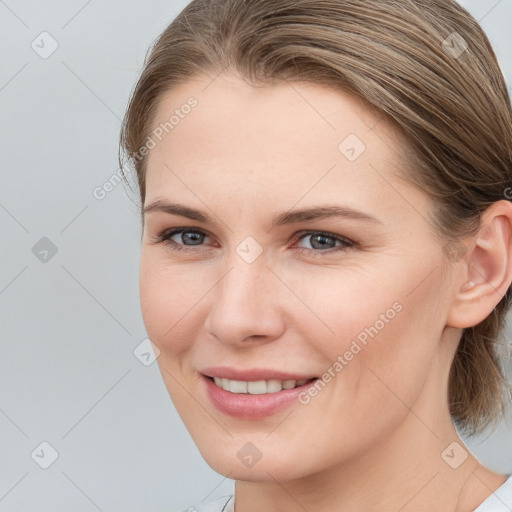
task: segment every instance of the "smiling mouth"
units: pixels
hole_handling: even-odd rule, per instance
[[[280,380],[276,379],[253,381],[238,381],[225,378],[205,376],[214,383],[218,387],[235,394],[269,394],[276,393],[283,390],[293,389],[310,383],[318,379],[316,377],[305,380]]]

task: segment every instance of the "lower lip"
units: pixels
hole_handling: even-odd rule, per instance
[[[258,394],[240,393],[234,393],[225,390],[217,386],[214,381],[202,374],[202,378],[206,386],[206,392],[215,406],[222,412],[231,416],[246,419],[259,419],[267,417],[282,411],[293,403],[298,401],[298,396],[305,391],[316,382],[316,379],[301,386],[273,393]]]

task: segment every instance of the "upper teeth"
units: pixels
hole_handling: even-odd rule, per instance
[[[291,389],[297,386],[303,385],[308,381],[304,380],[269,380],[265,381],[265,380],[249,382],[245,381],[237,381],[224,378],[214,377],[215,384],[227,391],[235,393],[244,393],[255,394],[274,393],[280,391],[283,389]]]

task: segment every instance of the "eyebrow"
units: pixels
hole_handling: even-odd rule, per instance
[[[272,228],[279,226],[307,221],[311,221],[324,219],[332,217],[341,217],[367,221],[375,223],[382,224],[382,222],[375,217],[359,210],[344,206],[332,205],[321,206],[287,211],[276,216],[272,221]],[[205,213],[199,210],[176,203],[171,203],[160,200],[157,200],[143,208],[143,215],[152,212],[161,212],[173,215],[177,215],[204,223],[210,223],[215,224],[215,221]]]

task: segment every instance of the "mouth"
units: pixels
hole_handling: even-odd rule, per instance
[[[276,379],[252,381],[233,380],[222,377],[211,377],[206,375],[204,376],[214,383],[217,387],[229,392],[237,394],[249,394],[256,395],[277,393],[283,390],[295,389],[295,388],[303,386],[318,379],[315,377],[309,379],[295,380],[280,380]]]
[[[280,380],[276,379],[252,381],[245,381],[233,380],[221,377],[216,377],[200,374],[204,386],[203,391],[214,407],[222,413],[239,419],[254,420],[264,419],[295,405],[302,407],[300,400],[302,394],[307,393],[307,389],[318,381],[318,377],[298,380]]]

